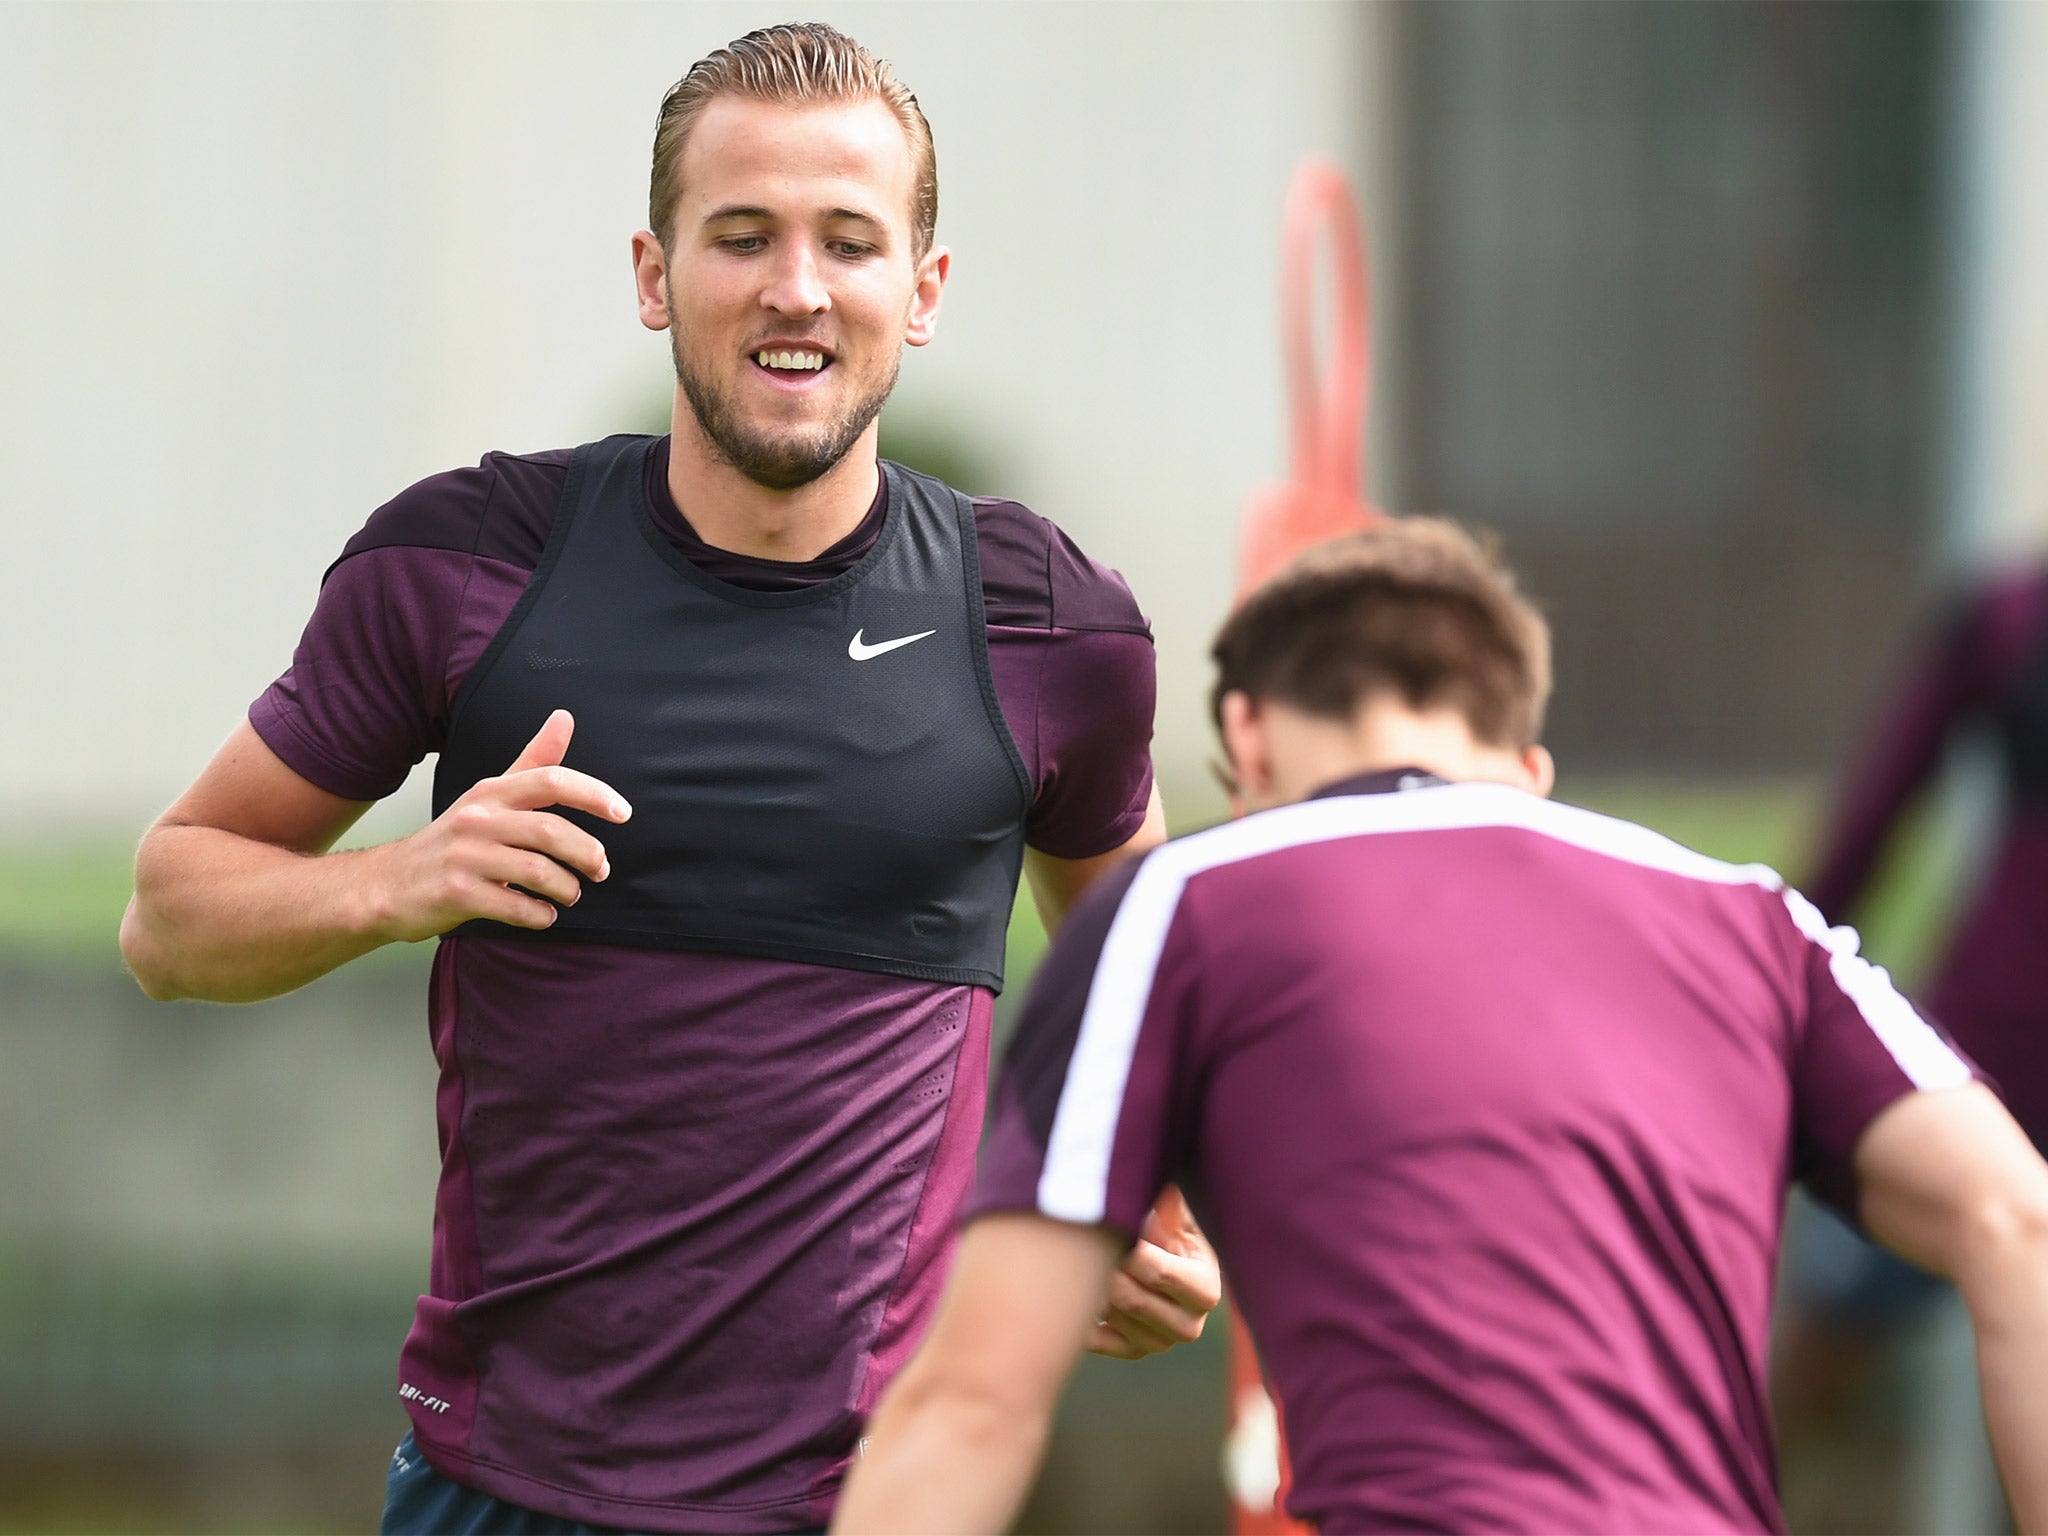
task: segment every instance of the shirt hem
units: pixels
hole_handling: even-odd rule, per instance
[[[375,802],[395,793],[404,781],[384,786],[353,778],[345,771],[336,771],[331,763],[321,759],[317,746],[287,711],[268,701],[268,695],[251,705],[246,717],[252,729],[285,766],[321,790],[345,800]]]
[[[1129,811],[1111,823],[1105,834],[1111,839],[1101,847],[1093,847],[1091,843],[1078,843],[1065,847],[1048,846],[1032,840],[1027,830],[1026,846],[1047,857],[1076,861],[1102,856],[1122,849],[1142,827],[1149,809],[1152,778],[1148,775],[1145,786],[1145,797],[1134,811]]]

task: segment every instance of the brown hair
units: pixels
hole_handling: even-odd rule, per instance
[[[1484,744],[1518,750],[1536,743],[1551,685],[1549,628],[1498,560],[1491,541],[1483,545],[1453,522],[1409,516],[1310,548],[1257,588],[1221,629],[1211,652],[1219,670],[1211,701],[1219,726],[1223,694],[1239,689],[1256,701],[1276,701],[1322,718],[1347,719],[1375,693],[1394,692],[1411,708],[1454,707]]]
[[[657,120],[650,190],[650,228],[667,251],[681,191],[680,165],[686,140],[705,107],[716,97],[730,95],[785,105],[836,104],[878,99],[893,111],[911,147],[916,165],[911,215],[913,260],[921,260],[931,247],[936,225],[938,197],[935,150],[930,129],[914,95],[895,78],[887,63],[832,27],[816,22],[777,25],[755,30],[698,61],[666,94]]]

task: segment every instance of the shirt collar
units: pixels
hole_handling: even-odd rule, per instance
[[[1314,799],[1341,796],[1398,792],[1446,785],[1449,781],[1426,769],[1412,766],[1368,772],[1344,778],[1316,790],[1309,798]]]

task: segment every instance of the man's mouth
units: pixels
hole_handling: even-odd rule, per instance
[[[777,374],[817,372],[827,367],[831,360],[823,351],[807,349],[764,349],[753,354],[753,361],[763,369]]]

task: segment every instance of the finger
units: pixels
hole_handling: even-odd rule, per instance
[[[1180,1341],[1161,1332],[1144,1319],[1124,1311],[1112,1308],[1105,1313],[1105,1325],[1120,1336],[1134,1353],[1135,1358],[1164,1353]]]
[[[508,813],[512,819],[502,840],[513,846],[529,849],[545,855],[592,881],[604,880],[609,874],[608,854],[603,844],[595,837],[560,815],[543,811]]]
[[[562,763],[574,729],[573,717],[567,710],[557,709],[551,713],[535,735],[507,769],[507,774],[515,774],[534,768]]]
[[[1168,1184],[1163,1187],[1146,1221],[1141,1237],[1177,1253],[1188,1254],[1191,1250],[1188,1241],[1207,1244],[1178,1185]]]
[[[556,905],[501,885],[488,884],[483,886],[467,905],[473,916],[501,922],[513,926],[538,930],[551,927],[559,918],[559,909]]]
[[[1113,1280],[1106,1299],[1106,1315],[1113,1325],[1124,1324],[1127,1334],[1133,1329],[1144,1329],[1143,1336],[1133,1335],[1135,1343],[1156,1337],[1161,1348],[1192,1341],[1202,1336],[1207,1310],[1191,1307],[1172,1297],[1147,1289],[1128,1276],[1118,1275]]]
[[[1147,1352],[1138,1349],[1122,1334],[1105,1322],[1098,1321],[1092,1324],[1085,1342],[1089,1352],[1107,1357],[1129,1360],[1144,1358]]]
[[[581,879],[600,880],[609,877],[608,855],[601,842],[564,817],[550,813],[512,810],[487,795],[459,804],[447,814],[449,877],[457,882],[450,895],[459,902],[466,896],[465,879],[524,886],[549,899],[571,905],[581,896]]]
[[[474,871],[484,881],[501,886],[516,887],[560,906],[573,906],[582,895],[582,885],[575,872],[543,854],[516,847],[500,847],[478,861]]]
[[[1162,1295],[1192,1313],[1207,1313],[1218,1304],[1220,1297],[1215,1293],[1209,1266],[1203,1261],[1171,1253],[1155,1244],[1141,1240],[1127,1254],[1120,1268],[1119,1277],[1129,1277],[1146,1291]]]
[[[503,789],[506,803],[514,808],[531,810],[554,806],[579,810],[616,822],[623,822],[631,816],[631,808],[625,799],[603,781],[585,773],[556,765],[544,765],[501,777],[497,782]]]

